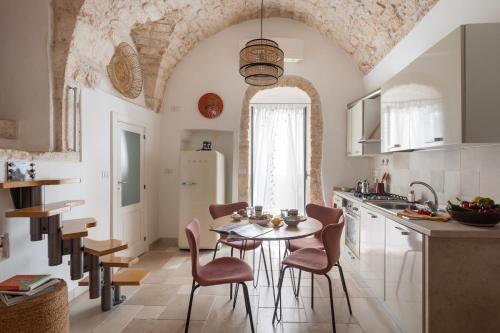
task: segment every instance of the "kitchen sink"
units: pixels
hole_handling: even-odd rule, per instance
[[[405,202],[367,202],[367,203],[376,207],[379,208],[383,209],[388,212],[396,215],[397,213],[406,209],[417,210],[424,209],[428,210],[429,208],[425,205],[417,204],[413,204]]]

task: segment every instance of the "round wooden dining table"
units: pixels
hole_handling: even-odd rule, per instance
[[[280,227],[273,227],[271,223],[269,223],[268,228],[273,230],[253,238],[238,237],[235,241],[241,241],[248,242],[260,240],[261,241],[268,241],[268,251],[271,282],[273,293],[274,302],[276,303],[276,292],[274,282],[275,281],[272,266],[271,245],[271,241],[282,241],[289,242],[290,240],[302,238],[310,236],[322,230],[323,224],[316,219],[310,217],[306,217],[305,221],[299,222],[297,226],[292,227],[286,225],[283,221]],[[234,221],[230,215],[227,215],[213,220],[209,227],[214,228],[229,224],[247,224],[249,220],[243,219],[240,221]],[[279,267],[281,267],[281,260],[282,262],[280,243],[278,243],[278,253]],[[292,284],[294,280],[293,270],[291,270],[292,274]],[[265,254],[264,245],[262,245],[261,249]],[[241,257],[244,258],[244,250]],[[295,285],[293,284],[294,292],[295,290]],[[236,300],[237,293],[234,298]],[[281,321],[279,317],[277,321]],[[255,254],[253,257],[255,261]],[[284,256],[286,253],[285,249]]]

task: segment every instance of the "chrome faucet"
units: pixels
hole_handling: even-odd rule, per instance
[[[420,181],[414,181],[410,183],[410,187],[411,187],[416,184],[422,185],[430,190],[434,197],[434,202],[430,201],[425,201],[425,203],[430,209],[433,213],[436,213],[438,208],[438,198],[437,194],[433,188],[428,184],[424,182]]]

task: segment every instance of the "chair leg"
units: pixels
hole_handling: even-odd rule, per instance
[[[297,288],[295,296],[297,298],[299,297],[300,289],[301,280],[301,276],[302,270],[299,270],[298,280],[297,284]]]
[[[245,282],[240,282],[239,285],[241,284],[243,289],[245,301],[246,309],[247,313],[249,316],[250,323],[251,327],[251,332],[253,333],[255,332],[254,327],[252,314],[250,301],[249,296],[248,288]]]
[[[311,308],[314,309],[314,275],[315,274],[311,273]]]
[[[230,287],[230,300],[232,300],[233,292],[233,285],[231,282]],[[234,248],[232,246],[231,248],[231,252],[230,250],[231,257],[233,257]]]
[[[198,284],[197,286],[196,284],[194,280],[193,279],[192,287],[191,291],[189,304],[186,322],[185,325],[185,333],[188,333],[190,319],[192,307],[192,304],[195,290],[201,285]]]
[[[352,315],[352,311],[349,297],[346,285],[344,276],[342,267],[341,267],[340,263],[337,263],[337,265],[339,269],[339,271],[344,292],[346,296],[348,306],[350,314]]]
[[[216,243],[216,244],[214,249],[213,260],[215,260],[218,249],[218,246],[220,242],[219,239]]]
[[[333,298],[332,283],[330,278],[327,273],[325,276],[326,277],[328,281],[330,300],[330,304],[332,321],[333,333],[336,333],[335,317],[334,312]]]
[[[268,286],[270,286],[270,283],[268,271],[266,260],[263,248],[261,248],[261,254],[264,264],[264,266],[266,274],[267,282]],[[259,268],[260,270],[260,267]]]
[[[275,322],[277,318],[277,308],[281,301],[281,291],[284,277],[286,268],[289,268],[286,266],[281,269],[281,270],[278,282],[278,293],[277,297],[275,301],[275,306],[272,323],[274,325]],[[282,314],[281,311],[281,306],[280,308],[280,319]]]
[[[239,288],[239,284],[236,284],[235,289],[234,297],[233,302],[233,309],[235,309],[235,307],[238,295]]]

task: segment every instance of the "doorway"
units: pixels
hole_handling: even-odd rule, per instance
[[[252,205],[262,205],[266,210],[276,214],[282,209],[295,208],[304,213],[306,203],[309,199],[308,188],[308,176],[309,134],[310,97],[299,88],[289,87],[278,87],[261,91],[254,96],[250,102],[251,172],[251,199]]]
[[[145,129],[142,125],[129,123],[114,116],[113,120],[112,161],[112,206],[113,204],[111,234],[113,238],[122,240],[129,245],[125,255],[132,256],[138,256],[146,251],[146,225],[144,215],[144,197],[143,190],[145,189],[144,180],[144,151]]]

